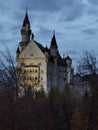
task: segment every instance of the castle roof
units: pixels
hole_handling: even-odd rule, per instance
[[[34,41],[42,51],[43,52],[45,52],[50,49],[43,47],[44,46],[40,43],[34,40]]]
[[[64,59],[67,60],[73,60],[68,56]]]
[[[19,45],[16,52],[16,53],[20,53]]]

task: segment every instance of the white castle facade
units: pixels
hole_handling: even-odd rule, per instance
[[[58,48],[58,46],[56,40],[55,31],[53,34],[50,45],[50,48],[45,47],[41,44],[36,41],[35,42],[34,36],[31,32],[30,24],[27,11],[26,12],[25,17],[23,23],[21,31],[21,40],[17,49],[16,56],[17,63],[17,67],[21,69],[21,75],[20,82],[21,80],[20,86],[23,86],[24,83],[24,87],[28,86],[32,86],[34,89],[38,90],[43,87],[46,93],[50,90],[51,87],[58,87],[61,89],[67,85],[65,84],[70,84],[72,81],[72,75],[73,75],[71,66],[72,62],[71,58],[69,56],[61,58]]]

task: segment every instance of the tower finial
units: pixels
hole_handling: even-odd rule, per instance
[[[56,48],[57,49],[58,48],[55,35],[55,29],[53,32],[53,36],[51,42],[50,48]]]
[[[55,37],[55,30],[53,30],[53,34]]]
[[[27,23],[30,27],[30,24],[28,16],[28,9],[27,11],[28,7],[25,7],[26,11],[25,17],[23,23],[23,27],[26,26]]]
[[[25,7],[26,11],[27,14],[28,11],[28,7]]]

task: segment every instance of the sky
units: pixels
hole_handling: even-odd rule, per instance
[[[28,13],[32,31],[34,35],[35,40],[42,44],[44,46],[48,45],[46,46],[50,47],[51,37],[52,39],[53,32],[55,29],[56,38],[59,49],[59,51],[62,56],[65,55],[65,56],[69,55],[73,60],[73,64],[74,64],[78,61],[81,54],[84,50],[86,50],[91,51],[91,50],[95,51],[97,57],[98,55],[98,0],[7,0],[5,3],[4,0],[0,0],[0,45],[1,45],[0,49],[5,51],[4,48],[4,44],[7,45],[10,50],[15,54],[18,45],[21,40],[21,36],[20,32],[25,14],[26,10],[25,8],[28,7]]]

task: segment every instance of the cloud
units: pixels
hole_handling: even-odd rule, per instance
[[[37,34],[39,38],[40,35],[41,38],[46,39],[48,38],[52,31],[49,29],[39,25],[37,27],[39,28],[37,32],[36,31],[36,36]]]
[[[18,0],[20,1],[14,0],[9,0],[4,3],[4,1],[0,0],[0,27],[1,31],[0,36],[0,40],[6,43],[11,47],[16,48],[21,39],[21,35],[20,32],[22,24],[25,14],[25,9],[26,5],[28,8],[28,12],[32,30],[35,35],[35,40],[39,41],[41,43],[45,46],[47,44],[50,46],[53,30],[57,31],[56,32],[57,44],[58,42],[59,49],[62,54],[67,54],[73,58],[73,59],[77,59],[74,57],[78,57],[78,49],[80,53],[81,49],[83,49],[98,48],[97,40],[98,38],[96,37],[98,24],[97,18],[98,14],[98,0]],[[68,49],[65,51],[66,48],[71,48],[73,49]],[[87,37],[91,37],[89,38],[87,40]],[[82,44],[85,42],[87,44]],[[92,36],[94,37],[92,39],[91,35]],[[85,39],[85,35],[87,36]],[[92,43],[94,43],[94,47],[93,45]]]
[[[96,6],[98,5],[98,0],[88,0],[88,2]]]
[[[34,33],[35,37],[34,39],[41,43],[44,47],[45,46],[47,45],[49,48],[50,46],[51,39],[53,34],[52,35],[53,31],[49,29],[44,27],[45,26],[37,25],[38,30]]]
[[[76,50],[72,49],[67,49],[65,52],[66,54],[71,55],[78,55],[78,52]]]
[[[96,30],[88,28],[89,29],[85,29],[82,31],[84,34],[91,35],[95,35],[96,34]]]
[[[23,7],[27,6],[31,9],[29,10],[36,11],[44,11],[53,12],[61,9],[61,6],[62,4],[59,3],[61,2],[62,3],[63,0],[60,1],[60,2],[59,2],[55,0],[27,0],[29,1],[25,0],[23,1],[21,1],[21,6]]]
[[[85,10],[85,6],[82,2],[78,2],[78,1],[74,3],[68,8],[65,18],[65,21],[73,21],[83,16]]]

